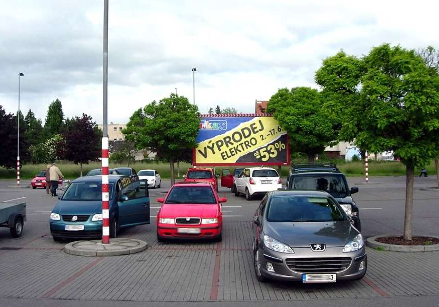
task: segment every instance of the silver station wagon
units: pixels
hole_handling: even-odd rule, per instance
[[[353,280],[360,279],[365,275],[367,268],[367,257],[363,237],[357,229],[352,226],[353,222],[333,197],[326,192],[279,190],[267,194],[262,201],[254,216],[255,230],[255,237],[253,245],[255,274],[258,280],[262,282],[268,279],[300,281],[304,283],[327,283],[342,280]]]

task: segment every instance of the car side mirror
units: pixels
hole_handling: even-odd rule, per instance
[[[224,203],[227,202],[227,198],[223,197],[220,197],[219,200],[220,203]]]
[[[164,203],[164,198],[159,198],[158,197],[157,202],[162,203]]]
[[[128,199],[130,198],[126,195],[123,195],[122,194],[121,199],[122,202],[130,200]]]
[[[351,195],[352,194],[358,193],[359,189],[358,187],[352,187],[350,191]]]
[[[61,200],[62,196],[63,195],[58,195],[58,199]]]
[[[186,178],[186,175],[183,175],[183,178]]]
[[[260,225],[260,221],[258,216],[254,216],[253,218],[254,224],[258,225],[259,226]]]

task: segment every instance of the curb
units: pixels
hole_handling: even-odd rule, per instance
[[[384,237],[388,237],[390,235],[377,235],[379,236],[375,236],[367,238],[366,243],[367,246],[374,249],[378,249],[386,251],[403,252],[424,252],[439,251],[439,244],[425,245],[397,245],[381,243],[377,241],[376,240],[376,239]],[[438,238],[438,237],[433,236],[429,236],[429,237]]]
[[[93,257],[100,257],[115,256],[128,255],[138,253],[143,251],[148,248],[148,244],[143,241],[135,239],[120,238],[110,239],[110,244],[102,244],[102,240],[77,241],[69,243],[63,248],[64,252],[71,255]]]

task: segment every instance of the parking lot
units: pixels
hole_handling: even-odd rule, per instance
[[[134,255],[102,258],[92,258],[67,255],[62,251],[64,244],[53,241],[49,231],[48,221],[50,212],[57,200],[40,189],[35,190],[25,187],[30,182],[22,181],[22,188],[12,188],[14,180],[1,180],[0,185],[0,201],[26,201],[28,218],[23,236],[18,239],[11,239],[8,228],[0,228],[0,299],[5,298],[84,300],[106,300],[149,302],[264,301],[310,301],[404,297],[434,296],[439,295],[439,252],[417,253],[402,253],[378,251],[368,248],[368,270],[365,278],[360,281],[318,285],[278,282],[259,283],[254,276],[252,250],[252,217],[260,200],[246,201],[244,197],[235,197],[228,189],[220,188],[220,196],[227,197],[228,201],[223,204],[224,224],[223,242],[194,242],[158,243],[156,239],[155,217],[160,206],[156,197],[162,197],[169,187],[169,181],[164,181],[160,189],[151,190],[151,208],[152,224],[121,231],[120,236],[144,240],[150,245],[146,251]],[[405,177],[375,177],[367,185],[362,178],[348,178],[350,186],[357,186],[361,189],[354,197],[360,209],[364,236],[383,234],[403,234]],[[439,235],[439,190],[431,188],[435,185],[435,177],[415,178],[413,232],[417,235]]]

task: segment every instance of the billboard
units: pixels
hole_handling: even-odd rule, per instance
[[[290,154],[289,155],[288,137],[286,131],[282,129],[276,119],[270,116],[252,114],[240,115],[235,116],[231,115],[224,116],[206,115],[202,116],[200,122],[200,129],[197,138],[198,147],[194,149],[193,156],[194,165],[206,166],[225,165],[282,165],[289,164]]]

